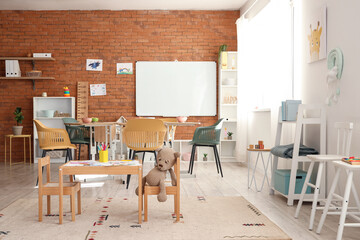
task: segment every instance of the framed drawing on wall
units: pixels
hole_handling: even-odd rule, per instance
[[[323,59],[327,58],[327,19],[326,14],[327,16],[327,9],[325,4],[321,9],[314,11],[310,16],[306,23],[305,29],[309,29],[306,31],[307,53],[308,59],[308,63],[314,62]]]

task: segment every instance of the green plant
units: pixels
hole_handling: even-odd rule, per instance
[[[205,153],[203,154],[205,158],[206,158],[208,154]]]
[[[227,132],[227,134],[229,137],[233,135],[233,132]]]
[[[24,120],[24,116],[23,116],[21,111],[21,107],[17,107],[14,112],[13,114],[15,115],[14,119],[16,120],[17,124],[18,127],[20,123],[21,125],[22,123],[23,118]]]
[[[220,63],[220,59],[221,53],[222,51],[226,51],[227,47],[227,45],[225,44],[221,45],[219,48],[218,56],[218,60]]]

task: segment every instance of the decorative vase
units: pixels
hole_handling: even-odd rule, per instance
[[[13,135],[22,135],[23,126],[13,126]]]
[[[203,161],[207,161],[207,157],[203,157]]]
[[[232,140],[232,136],[228,136],[228,140]]]

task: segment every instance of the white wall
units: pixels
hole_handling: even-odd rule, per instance
[[[342,49],[344,57],[344,67],[341,82],[341,92],[338,104],[328,107],[327,130],[327,153],[336,153],[336,134],[334,130],[334,123],[338,121],[351,121],[355,123],[355,129],[352,140],[351,155],[360,156],[360,107],[359,103],[360,83],[360,33],[358,25],[360,21],[360,1],[354,0],[320,0],[316,1],[312,0],[294,1],[297,2],[302,2],[302,11],[300,11],[300,6],[296,5],[295,15],[301,31],[299,35],[301,39],[300,44],[296,46],[303,54],[297,55],[301,58],[297,59],[300,64],[297,67],[295,74],[300,77],[302,91],[301,98],[304,103],[324,103],[327,95],[327,86],[326,82],[327,64],[326,60],[322,60],[312,63],[307,63],[306,53],[304,53],[307,42],[307,37],[309,30],[309,26],[305,24],[304,19],[307,19],[312,11],[318,9],[325,4],[327,5],[327,52],[336,47]],[[319,137],[308,132],[305,142],[312,142]],[[332,176],[334,175],[333,168],[329,166],[328,173],[328,188],[330,187]],[[359,182],[359,176],[355,176],[355,182]],[[342,181],[345,179],[343,175]]]

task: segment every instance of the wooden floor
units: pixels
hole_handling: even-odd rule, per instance
[[[194,171],[196,178],[189,178],[187,175],[181,178],[181,196],[243,196],[295,240],[303,240],[322,239],[326,240],[335,239],[338,225],[339,216],[328,216],[322,231],[320,235],[308,230],[308,226],[310,210],[310,203],[304,204],[299,219],[295,219],[294,216],[296,205],[291,207],[286,205],[286,199],[279,195],[268,195],[269,189],[265,185],[262,192],[257,192],[252,189],[247,189],[247,166],[240,163],[222,163],[223,168],[224,178],[221,178],[217,173],[215,163],[211,162],[202,163],[195,165]],[[0,162],[0,211],[18,199],[23,198],[37,198],[37,189],[34,188],[37,176],[37,165],[16,165],[9,167]],[[125,185],[121,184],[123,177],[116,176],[112,179],[105,180],[103,186],[90,187],[94,183],[88,182],[82,185],[82,198],[106,197],[110,194],[120,197],[135,197],[134,189],[138,186],[137,178],[133,177],[130,184],[129,190],[126,190]],[[343,239],[359,239],[360,228],[345,228],[344,232]],[[58,181],[58,176],[57,171],[59,164],[52,164],[52,181]],[[148,172],[154,164],[149,162],[144,165],[144,173]],[[181,170],[187,170],[188,162],[182,162]],[[315,230],[320,217],[320,213],[318,211],[315,222]],[[258,182],[262,181],[262,176],[258,172],[257,177]]]

